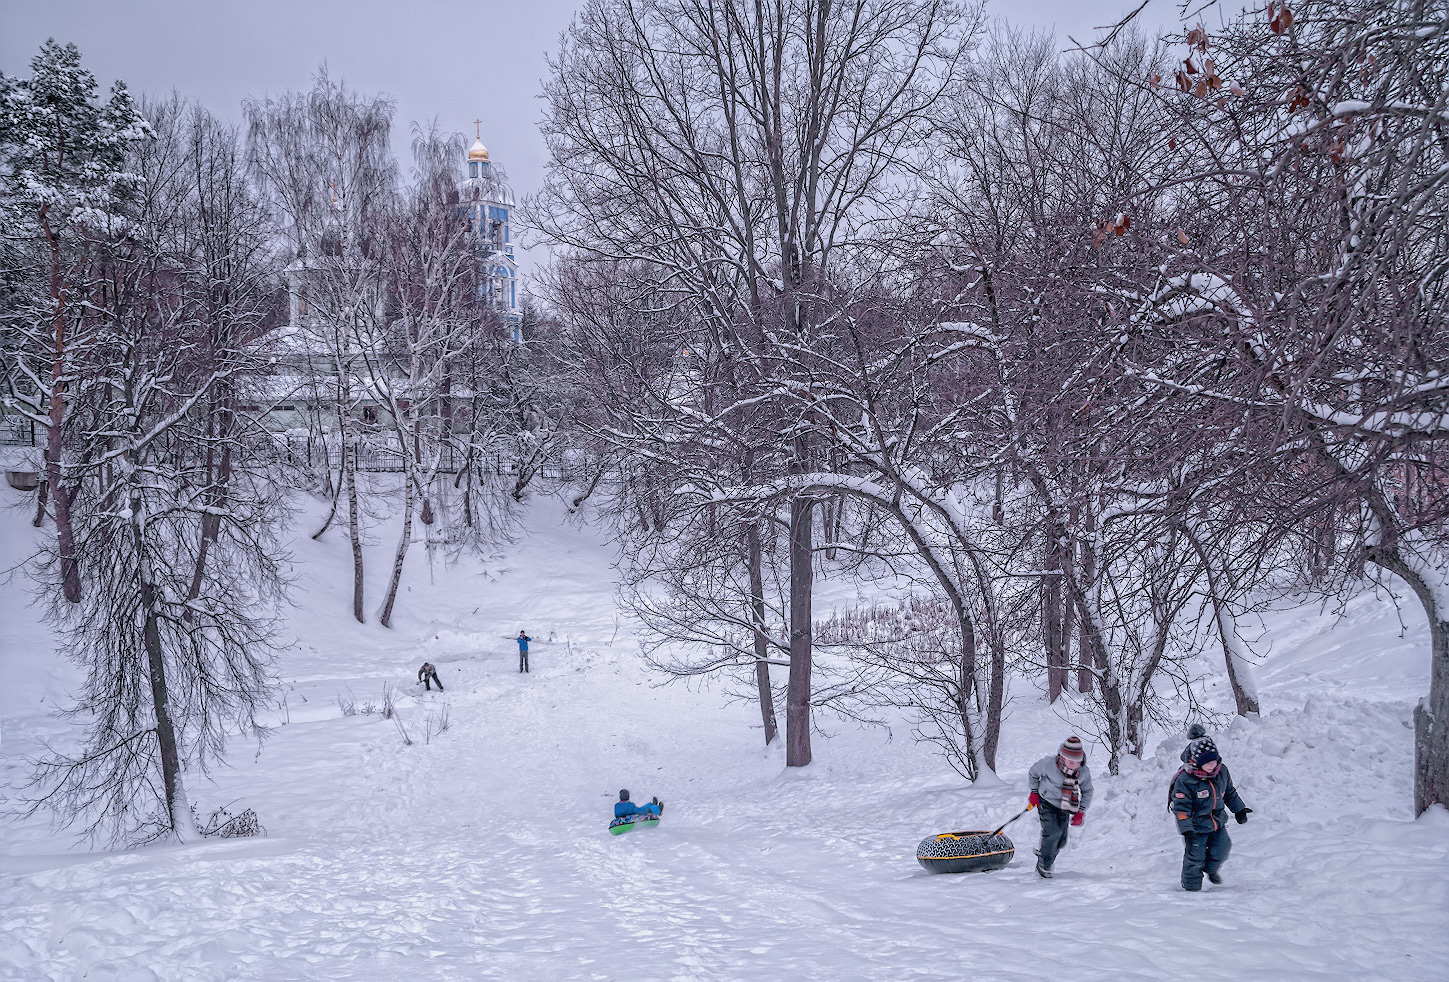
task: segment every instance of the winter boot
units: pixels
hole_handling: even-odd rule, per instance
[[[1043,867],[1039,861],[1038,861],[1035,868],[1037,874],[1042,878],[1046,878],[1048,879],[1053,877],[1052,871]]]
[[[1208,872],[1206,875],[1209,882],[1215,885],[1221,885],[1223,881],[1221,875],[1217,872]]]

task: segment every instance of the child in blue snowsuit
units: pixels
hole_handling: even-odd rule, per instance
[[[614,812],[615,818],[622,818],[634,815],[643,815],[657,817],[662,814],[662,804],[657,797],[641,806],[630,801],[630,792],[624,788],[620,793],[620,800],[614,805]]]
[[[1204,873],[1214,885],[1222,882],[1218,871],[1230,853],[1231,843],[1225,825],[1228,812],[1233,814],[1238,825],[1245,823],[1250,812],[1239,796],[1211,738],[1203,736],[1188,744],[1186,765],[1175,774],[1169,793],[1169,805],[1184,843],[1184,854],[1181,878],[1182,889],[1191,892],[1201,891]]]

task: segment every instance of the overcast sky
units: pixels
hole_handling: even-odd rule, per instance
[[[410,122],[437,119],[444,131],[474,133],[473,119],[481,119],[481,137],[520,195],[538,187],[546,154],[535,124],[542,113],[538,98],[546,57],[582,0],[219,0],[0,0],[0,72],[28,76],[28,61],[48,36],[80,46],[83,62],[107,88],[119,76],[136,93],[164,93],[174,88],[227,118],[239,121],[242,99],[308,88],[320,63],[325,62],[333,76],[366,93],[386,92],[398,102],[394,144],[405,166]],[[1095,26],[1113,22],[1137,3],[1133,0],[990,0],[990,9],[1018,23],[1029,23],[1086,41]],[[1153,0],[1147,12],[1154,25],[1175,18],[1174,0]]]

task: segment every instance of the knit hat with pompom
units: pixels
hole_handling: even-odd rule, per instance
[[[1085,752],[1081,740],[1073,734],[1065,740],[1059,749],[1057,757],[1057,766],[1064,772],[1073,772],[1080,768],[1085,758]]]
[[[1207,764],[1214,761],[1221,761],[1221,757],[1211,737],[1204,737],[1192,745],[1189,756],[1189,763],[1192,768],[1200,770]]]

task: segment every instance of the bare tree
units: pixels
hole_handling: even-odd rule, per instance
[[[402,465],[403,526],[378,621],[389,628],[405,559],[412,539],[414,512],[421,500],[425,523],[434,521],[429,497],[445,453],[449,452],[446,389],[452,373],[479,335],[475,301],[479,294],[471,228],[457,213],[456,162],[463,157],[461,141],[418,131],[414,149],[419,181],[389,216],[386,235],[379,249],[384,270],[384,302],[353,321],[355,340],[371,397],[384,408],[387,424],[392,428]]]
[[[318,73],[313,90],[246,104],[251,162],[267,187],[295,257],[288,275],[302,333],[300,359],[324,373],[313,390],[329,393],[341,450],[340,477],[347,496],[349,538],[353,556],[353,615],[360,623],[365,621],[363,598],[362,508],[358,493],[357,458],[367,421],[356,417],[361,393],[354,392],[353,379],[361,357],[355,341],[363,325],[381,316],[382,272],[378,259],[382,222],[395,197],[396,170],[389,146],[394,103],[380,96],[368,100],[331,79],[324,69]]]
[[[1197,341],[1192,356],[1144,372],[1154,384],[1191,400],[1205,412],[1225,411],[1238,419],[1228,446],[1258,470],[1239,491],[1254,494],[1267,522],[1265,544],[1297,554],[1319,585],[1335,590],[1358,580],[1366,564],[1404,580],[1424,607],[1430,627],[1432,666],[1428,698],[1416,712],[1416,812],[1449,797],[1449,626],[1441,599],[1445,549],[1444,384],[1445,201],[1446,38],[1441,19],[1424,4],[1391,0],[1311,0],[1243,14],[1216,37],[1199,28],[1188,34],[1181,68],[1157,90],[1178,109],[1186,174],[1178,178],[1216,221],[1180,225],[1180,244],[1156,304],[1159,316],[1217,327]]]
[[[594,0],[565,34],[546,89],[550,108],[544,126],[553,159],[547,191],[534,206],[534,220],[558,244],[594,261],[632,262],[693,310],[706,332],[719,339],[718,358],[744,399],[753,400],[755,388],[809,384],[800,374],[833,304],[830,268],[890,196],[902,162],[929,128],[931,112],[958,70],[969,31],[962,11],[954,4],[924,0],[779,0],[751,5],[717,5],[691,0]],[[787,763],[798,766],[810,762],[811,644],[814,496],[799,492],[789,503],[791,656],[786,718]],[[800,474],[814,469],[809,428],[792,422],[778,427],[774,451]],[[722,399],[705,411],[726,430],[742,412],[739,402]]]
[[[77,484],[74,513],[79,574],[86,590],[78,607],[56,600],[51,613],[68,651],[88,672],[71,715],[86,726],[85,745],[77,752],[58,752],[38,765],[39,805],[53,806],[61,818],[122,839],[196,835],[185,777],[223,754],[229,736],[240,730],[260,734],[255,713],[268,700],[269,612],[280,596],[277,489],[252,421],[232,412],[223,426],[217,416],[260,385],[268,363],[262,343],[266,267],[260,264],[258,202],[247,192],[235,134],[201,111],[175,100],[146,108],[156,136],[134,147],[126,162],[137,176],[136,198],[96,244],[97,273],[105,278],[105,305],[94,304],[96,331],[85,370],[98,380],[76,420]]]

